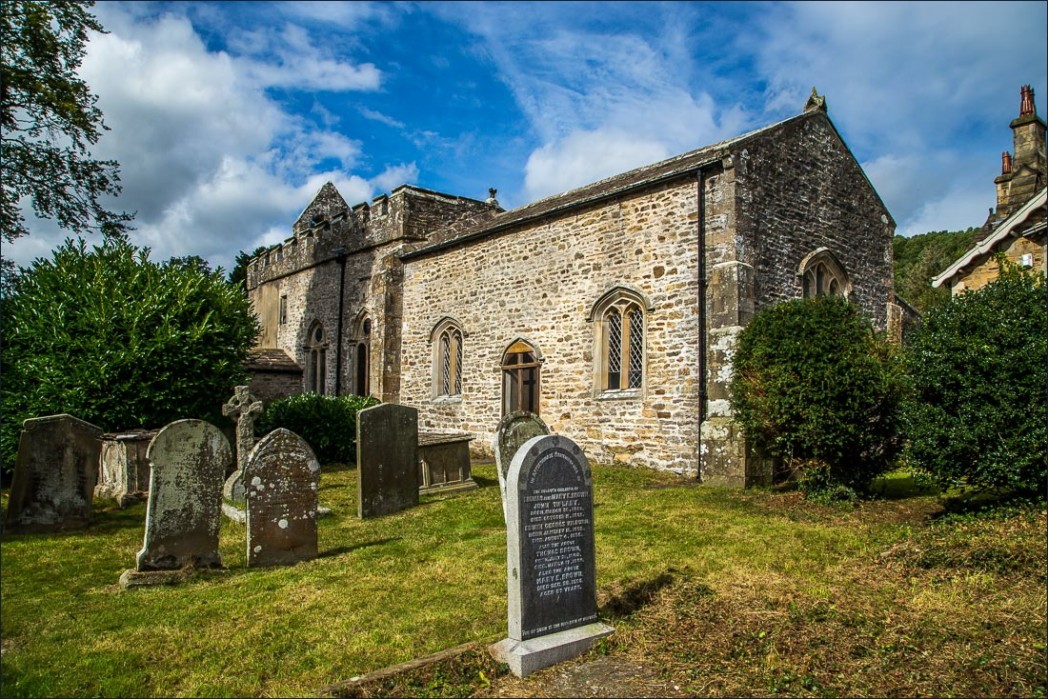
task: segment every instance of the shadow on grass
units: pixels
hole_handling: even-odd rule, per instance
[[[475,473],[472,474],[473,479],[477,484],[479,488],[484,488],[488,487],[497,486],[498,482],[497,478],[488,478],[481,476],[479,476]]]
[[[943,509],[931,517],[937,520],[972,517],[979,518],[1007,518],[1032,509],[1043,509],[1045,505],[1044,494],[1027,491],[1008,490],[1004,491],[974,492],[975,491],[952,494],[942,498]]]
[[[403,537],[391,537],[362,543],[352,546],[344,546],[338,547],[321,552],[315,558],[320,559],[338,556],[344,554],[353,552],[361,549],[393,542],[400,541]]]
[[[940,494],[940,489],[936,486],[925,481],[908,472],[894,472],[873,480],[869,495],[877,499],[892,501],[903,500],[911,498],[935,495]]]
[[[673,583],[675,570],[671,568],[666,571],[646,580],[639,581],[612,595],[601,605],[600,612],[611,617],[624,617],[649,604],[660,590]]]

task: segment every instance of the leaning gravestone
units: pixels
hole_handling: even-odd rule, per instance
[[[493,444],[503,508],[505,519],[506,515],[506,478],[511,461],[521,446],[533,437],[549,435],[550,431],[546,424],[535,414],[525,411],[517,411],[506,415],[500,421],[497,428]]]
[[[222,407],[223,414],[232,417],[236,422],[236,469],[226,480],[223,487],[223,497],[240,507],[244,504],[245,488],[243,481],[243,474],[248,455],[255,443],[254,434],[254,421],[263,411],[263,403],[255,399],[246,385],[235,386],[234,396]],[[234,512],[226,512],[234,519],[239,519]]]
[[[245,495],[247,512],[247,566],[286,565],[317,556],[317,520],[320,467],[311,448],[300,436],[284,428],[278,428],[261,439],[250,452],[244,468]]]
[[[25,419],[19,442],[5,527],[10,531],[51,531],[85,526],[90,522],[93,493],[98,475],[102,430],[98,427],[67,414]]]
[[[362,519],[381,516],[417,506],[419,502],[419,472],[417,409],[394,404],[381,404],[360,411],[357,416],[358,515]]]
[[[509,467],[507,481],[507,537],[508,637],[489,648],[495,658],[508,664],[515,675],[521,677],[558,662],[578,656],[599,639],[612,633],[614,629],[599,622],[597,613],[592,482],[588,461],[580,448],[568,438],[556,435],[531,438],[518,450]]]
[[[189,567],[197,569],[223,568],[218,546],[223,476],[233,457],[228,441],[218,428],[204,421],[188,419],[174,422],[161,429],[148,447],[147,457],[151,464],[150,482],[146,513],[144,546],[138,554],[136,569],[126,571],[120,580],[123,586],[171,582],[163,573]]]

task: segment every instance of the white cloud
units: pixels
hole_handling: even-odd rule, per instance
[[[657,141],[639,139],[635,134],[611,129],[603,129],[592,131],[577,131],[554,143],[548,144],[534,151],[527,161],[525,187],[529,195],[535,199],[569,190],[636,167],[666,158],[668,154],[665,145]]]
[[[416,182],[419,176],[419,170],[415,162],[411,163],[391,166],[371,180],[381,192],[390,192],[395,188],[404,184],[412,184]]]
[[[296,215],[327,180],[333,181],[349,202],[369,199],[375,187],[364,178],[350,174],[360,154],[360,143],[329,128],[338,118],[320,113],[320,127],[288,112],[264,93],[267,85],[290,83],[340,89],[377,86],[377,72],[363,65],[359,70],[320,56],[303,32],[289,27],[279,34],[261,34],[262,43],[279,44],[286,55],[297,49],[301,55],[266,73],[261,57],[242,58],[207,48],[187,17],[170,14],[152,17],[134,5],[104,5],[103,23],[110,33],[91,36],[81,73],[97,96],[109,128],[92,152],[95,157],[119,161],[123,193],[109,208],[137,212],[131,240],[152,250],[154,260],[195,253],[228,270],[238,251],[285,238]],[[40,221],[29,237],[4,248],[4,255],[23,265],[43,256],[67,235],[48,221]],[[313,171],[320,162],[335,168],[319,174]]]

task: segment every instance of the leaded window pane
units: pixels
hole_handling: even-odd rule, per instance
[[[629,388],[640,388],[642,381],[643,355],[643,316],[639,309],[633,308],[628,314],[630,335],[629,358]]]
[[[450,345],[451,340],[448,332],[443,332],[440,337],[441,374],[442,378],[441,383],[441,395],[450,395],[451,379],[450,373],[451,371],[450,362],[451,358]]]
[[[621,361],[622,321],[618,310],[613,308],[608,311],[605,320],[607,328],[608,346],[607,354],[608,382],[607,389],[620,389]]]
[[[455,374],[454,378],[455,388],[455,394],[460,395],[462,391],[462,334],[456,331],[454,335],[455,359]]]

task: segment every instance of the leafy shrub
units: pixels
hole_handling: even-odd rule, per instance
[[[244,293],[224,280],[221,272],[210,273],[189,265],[152,263],[147,249],[139,250],[123,239],[112,238],[88,251],[83,240],[66,242],[54,251],[51,260],[38,259],[18,275],[4,300],[0,434],[0,456],[6,469],[13,466],[23,419],[65,412],[109,430],[158,427],[177,419],[198,418],[222,424],[221,407],[236,385],[246,381],[243,363],[257,335],[258,325]]]
[[[1048,478],[1048,322],[1048,292],[1043,278],[1002,262],[1001,276],[980,290],[963,293],[925,315],[905,355],[911,390],[904,412],[908,442],[907,458],[911,466],[927,474],[941,486],[966,485],[978,490],[1001,489],[1038,490],[1043,499]]]
[[[841,297],[828,297],[786,301],[760,311],[739,336],[730,391],[734,413],[749,440],[764,454],[778,458],[799,475],[799,485],[809,493],[834,492],[833,499],[849,499],[839,486],[861,492],[866,490],[874,478],[891,468],[899,449],[899,406],[902,388],[900,371],[892,346],[875,332],[856,307]]]
[[[260,437],[281,426],[296,433],[308,443],[321,463],[354,463],[356,459],[356,415],[359,410],[379,404],[376,398],[348,395],[335,397],[311,393],[306,393],[272,401],[255,424],[256,435]]]

